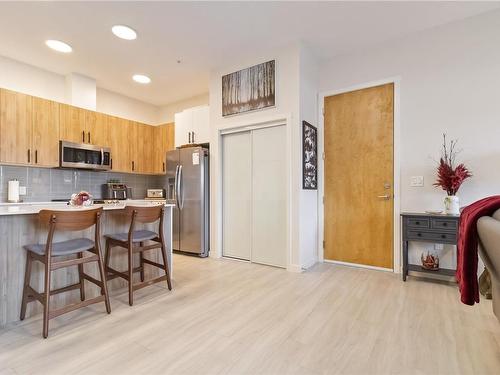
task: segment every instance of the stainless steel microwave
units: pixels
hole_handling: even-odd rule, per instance
[[[111,149],[108,147],[103,147],[87,144],[74,143],[65,141],[60,141],[60,167],[65,168],[90,169],[95,170],[111,170]]]

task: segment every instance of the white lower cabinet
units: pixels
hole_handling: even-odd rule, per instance
[[[286,130],[285,126],[271,127],[224,135],[222,147],[223,159],[223,255],[226,256],[274,266],[285,267],[287,262],[286,249],[287,213],[287,171],[286,152],[281,146],[284,142]]]

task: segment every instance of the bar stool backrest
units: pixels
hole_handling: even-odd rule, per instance
[[[43,210],[39,212],[39,218],[41,222],[49,223],[50,226],[57,227],[57,230],[68,231],[78,231],[86,229],[94,225],[99,224],[103,209],[101,208],[70,211],[71,210],[61,210],[57,211],[53,210]]]
[[[146,223],[151,223],[155,222],[159,220],[159,237],[163,239],[163,228],[164,208],[163,204],[159,206],[148,207],[138,206],[126,206],[125,211],[125,215],[131,218],[129,232],[129,242],[133,241],[132,240],[132,236],[135,226],[135,222]]]
[[[96,246],[99,246],[100,231],[100,220],[103,210],[102,206],[101,208],[70,211],[71,210],[41,210],[39,213],[39,221],[49,224],[49,230],[47,238],[45,255],[50,258],[53,239],[55,230],[68,231],[78,231],[86,229],[92,226],[95,226],[95,242]]]

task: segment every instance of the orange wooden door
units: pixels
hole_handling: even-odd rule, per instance
[[[324,216],[324,259],[393,269],[393,128],[394,84],[387,84],[327,97],[324,102],[324,147],[325,151]]]

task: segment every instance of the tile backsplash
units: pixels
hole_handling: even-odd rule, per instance
[[[8,192],[8,180],[17,179],[20,181],[20,186],[26,186],[27,190],[26,195],[19,197],[26,202],[49,201],[53,199],[69,199],[72,194],[84,190],[90,192],[94,198],[102,198],[101,187],[106,182],[111,179],[116,179],[132,188],[132,194],[134,199],[141,199],[145,197],[147,188],[162,188],[164,176],[140,175],[111,172],[90,171],[67,169],[55,169],[39,168],[16,166],[5,166],[0,166],[0,202],[7,202]]]

